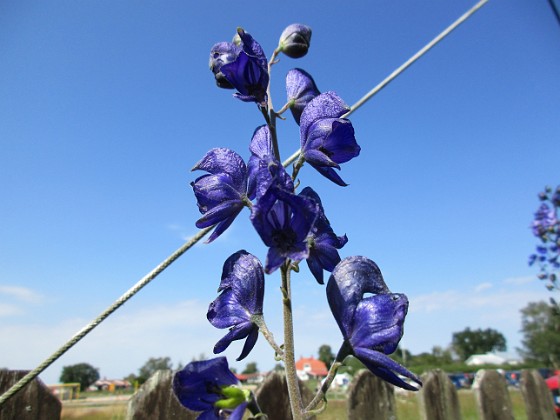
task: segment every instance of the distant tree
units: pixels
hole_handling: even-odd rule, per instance
[[[139,384],[142,384],[148,380],[156,371],[161,370],[172,370],[173,366],[170,357],[160,357],[158,358],[151,358],[139,369],[139,373],[137,377]]]
[[[277,363],[276,365],[275,363],[275,367],[274,365],[273,371],[280,372],[284,371],[284,367],[281,363]]]
[[[319,347],[318,354],[318,359],[324,363],[329,368],[334,360],[335,360],[335,356],[332,351],[331,347],[328,345],[324,344]]]
[[[522,318],[522,324],[521,331],[523,335],[522,344],[522,348],[518,349],[526,361],[539,363],[556,369],[560,368],[560,319],[555,312],[556,308],[543,301],[539,302],[531,302],[521,310]]]
[[[507,348],[505,337],[498,331],[490,328],[483,330],[482,329],[472,330],[467,327],[466,329],[460,332],[453,333],[452,340],[452,348],[463,362],[464,361],[473,354],[481,354],[496,351],[505,351]]]
[[[80,383],[80,388],[82,391],[86,389],[92,384],[99,379],[99,370],[87,363],[80,363],[74,365],[64,366],[60,377],[60,382],[65,383]]]
[[[444,348],[440,346],[433,346],[432,350],[432,354],[435,360],[437,365],[448,365],[453,363],[452,353],[451,349],[447,348]]]
[[[258,372],[257,363],[255,362],[249,362],[248,364],[247,362],[246,368],[241,372],[244,374],[249,374],[256,373]]]

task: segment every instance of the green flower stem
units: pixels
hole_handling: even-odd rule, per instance
[[[291,299],[291,281],[290,276],[291,270],[290,263],[286,262],[281,268],[283,300],[284,336],[284,360],[287,384],[292,414],[294,420],[303,420],[303,403],[299,387],[298,379],[295,364],[295,357],[292,308]]]
[[[262,314],[252,315],[251,320],[253,322],[258,326],[259,330],[273,349],[274,349],[278,357],[283,358],[284,356],[284,352],[281,348],[275,341],[272,333],[268,328],[265,322],[264,318]]]
[[[307,418],[320,413],[326,408],[326,394],[336,375],[338,368],[343,365],[344,360],[350,353],[350,347],[346,341],[344,341],[339,350],[335,359],[331,365],[328,374],[320,388],[313,399],[308,405],[305,412]],[[322,401],[325,403],[322,407],[317,410],[317,405]]]
[[[273,148],[274,153],[277,159],[280,160],[280,154],[279,150],[277,134],[276,129],[276,114],[273,109],[271,103],[269,103],[269,110],[263,109],[265,108],[260,108],[264,118],[270,131]],[[269,100],[270,102],[270,97]]]

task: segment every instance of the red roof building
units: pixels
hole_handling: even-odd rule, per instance
[[[326,377],[328,373],[325,363],[312,357],[307,358],[301,357],[296,363],[296,367],[297,373],[299,378],[303,380],[309,379],[309,377],[319,378],[322,377]]]

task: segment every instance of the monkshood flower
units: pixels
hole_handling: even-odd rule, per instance
[[[198,178],[191,183],[196,197],[199,210],[203,215],[196,223],[197,228],[202,228],[217,225],[207,242],[211,242],[221,235],[232,223],[244,206],[250,205],[247,195],[247,168],[242,158],[235,152],[226,148],[214,148],[209,151],[191,170],[203,170],[210,173]]]
[[[264,274],[262,265],[256,257],[244,250],[241,250],[230,256],[224,264],[221,281],[218,291],[222,293],[211,303],[206,317],[215,328],[229,328],[229,332],[214,346],[214,353],[221,353],[235,340],[246,339],[243,349],[237,360],[243,360],[253,348],[258,338],[259,328],[252,321],[252,315],[262,315],[264,292]]]
[[[294,58],[300,58],[306,55],[309,49],[312,32],[311,28],[305,25],[299,24],[291,24],[281,33],[278,50],[282,52],[289,57]]]
[[[281,183],[273,183],[252,209],[251,219],[252,223],[265,245],[269,247],[264,271],[269,274],[276,270],[288,259],[298,262],[309,257],[309,248],[307,242],[307,238],[318,215],[318,206],[316,202],[304,196],[299,196],[283,189]]]
[[[327,285],[327,296],[329,305],[343,335],[348,353],[356,357],[374,374],[396,386],[409,390],[418,390],[403,380],[398,375],[404,376],[421,385],[420,379],[396,362],[387,356],[395,351],[403,333],[403,326],[408,307],[408,300],[404,294],[395,294],[390,292],[383,279],[381,272],[374,262],[364,257],[358,256],[345,258],[334,268]],[[366,297],[365,294],[373,294]]]
[[[287,73],[286,80],[287,101],[290,109],[295,120],[299,126],[301,115],[304,109],[311,100],[320,94],[320,93],[312,77],[306,71],[296,68],[291,70]]]
[[[319,284],[323,284],[323,270],[332,272],[335,267],[341,260],[338,252],[348,241],[346,235],[342,236],[336,236],[326,216],[319,196],[311,187],[305,187],[300,193],[300,195],[310,198],[316,202],[318,206],[318,215],[310,234],[307,239],[309,247],[309,255],[306,261],[311,272]]]
[[[174,375],[173,382],[173,391],[179,402],[188,409],[203,412],[196,418],[200,420],[215,420],[229,418],[229,420],[241,420],[248,403],[249,393],[237,387],[239,383],[236,376],[230,371],[226,357],[219,357],[214,359],[202,361],[195,361],[188,364]]]
[[[294,188],[292,179],[283,166],[274,155],[270,130],[266,124],[257,128],[254,133],[249,147],[251,154],[248,164],[248,196],[250,199],[259,198],[265,193],[274,180],[278,180],[286,190],[293,192]]]
[[[554,209],[552,209],[544,202],[539,208],[535,214],[535,218],[532,224],[532,230],[534,235],[539,237],[544,236],[558,223]]]
[[[341,117],[350,109],[335,92],[325,92],[314,98],[303,110],[300,121],[300,136],[302,157],[324,176],[342,187],[347,185],[332,168],[340,169],[340,164],[347,162],[360,154],[360,147],[355,140],[353,127],[350,121]]]
[[[239,46],[233,43],[218,43],[211,49],[210,64],[211,69],[215,76],[218,83],[218,77],[222,76],[238,91],[234,96],[245,102],[255,102],[261,106],[266,107],[267,95],[266,93],[269,81],[268,66],[266,57],[259,43],[255,41],[249,33],[245,32],[242,28],[237,28],[237,34],[239,35],[241,42]]]

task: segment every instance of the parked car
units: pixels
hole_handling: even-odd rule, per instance
[[[545,380],[546,383],[548,387],[552,393],[553,399],[554,401],[556,414],[560,417],[560,402],[559,381],[560,375],[558,374],[553,376],[552,376]]]

